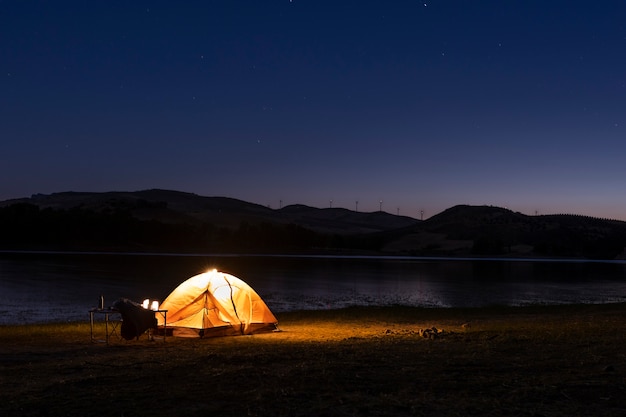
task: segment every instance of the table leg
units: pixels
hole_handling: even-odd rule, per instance
[[[94,315],[93,311],[91,311],[89,312],[90,316],[90,337],[92,344],[94,340],[93,332],[94,322]]]
[[[109,333],[108,329],[109,315],[108,313],[105,313],[105,334],[106,344],[109,345]]]

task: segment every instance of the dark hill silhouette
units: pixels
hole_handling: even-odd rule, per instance
[[[117,250],[199,252],[324,252],[396,254],[422,256],[566,257],[608,259],[623,258],[626,245],[626,222],[573,215],[553,215],[529,216],[499,207],[457,205],[424,221],[382,212],[357,212],[341,208],[315,208],[302,205],[292,205],[277,209],[226,197],[205,197],[190,193],[155,189],[135,192],[108,192],[104,193],[68,192],[46,195],[38,194],[28,198],[0,202],[0,249]]]
[[[384,249],[391,252],[403,252],[415,255],[478,256],[541,257],[564,257],[610,259],[622,257],[626,246],[626,222],[575,215],[552,215],[530,216],[499,207],[458,205],[434,216],[415,226],[386,233]]]
[[[231,198],[199,196],[195,194],[164,190],[148,190],[135,192],[114,192],[98,193],[68,192],[46,195],[38,194],[28,198],[0,202],[0,249],[143,251],[205,252],[301,252],[341,250],[377,252],[380,246],[379,238],[367,238],[370,234],[416,224],[418,220],[384,213],[358,213],[343,209],[321,209],[304,206],[290,206],[277,210]]]
[[[59,210],[83,209],[101,213],[110,213],[123,211],[131,213],[133,217],[142,220],[151,220],[173,224],[197,224],[209,221],[222,224],[227,227],[235,227],[242,221],[253,219],[265,220],[273,218],[273,211],[263,206],[235,199],[223,197],[204,197],[191,193],[166,190],[153,189],[144,191],[130,192],[106,192],[102,193],[82,192],[63,192],[46,195],[42,194],[37,194],[29,198],[7,201],[0,204],[4,206],[16,203],[24,203],[33,204],[42,209],[49,208]]]
[[[420,221],[404,216],[396,216],[385,212],[365,213],[338,208],[319,209],[303,205],[292,205],[276,210],[260,205],[226,197],[205,197],[190,193],[166,190],[153,189],[134,192],[106,192],[102,193],[72,192],[53,193],[49,195],[37,194],[29,198],[10,200],[0,203],[0,207],[21,203],[32,204],[42,209],[70,210],[78,208],[101,213],[127,212],[139,220],[150,220],[173,224],[194,224],[210,223],[220,227],[237,228],[243,222],[254,224],[266,222],[285,224],[294,224],[309,228],[317,232],[347,234],[352,234],[382,231],[412,225]]]
[[[395,229],[415,225],[421,221],[409,217],[392,215],[385,212],[357,212],[342,208],[328,208],[322,209],[314,208],[302,205],[287,206],[280,210],[280,214],[283,215],[283,219],[314,230],[343,234],[368,233]]]

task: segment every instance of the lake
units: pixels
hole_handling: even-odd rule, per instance
[[[213,255],[70,253],[18,253],[0,252],[0,324],[18,324],[57,321],[87,320],[89,309],[96,306],[100,295],[104,295],[106,307],[122,296],[138,302],[146,298],[162,300],[180,283],[191,276],[214,268],[241,278],[253,287],[274,313],[297,310],[330,309],[358,305],[384,306],[401,305],[438,308],[498,305],[520,306],[534,304],[607,303],[626,302],[626,261],[583,261],[499,259],[468,259],[396,257]]]

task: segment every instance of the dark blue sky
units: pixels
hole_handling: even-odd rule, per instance
[[[61,191],[126,191],[162,188],[240,199],[274,207],[296,203],[320,207],[342,207],[367,211],[383,210],[419,218],[422,209],[426,218],[456,204],[497,205],[528,214],[571,213],[626,219],[626,2],[620,1],[292,1],[5,1],[0,1],[0,200]]]

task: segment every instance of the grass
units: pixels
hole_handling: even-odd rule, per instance
[[[210,416],[399,416],[626,416],[626,350],[625,343],[626,304],[518,307],[498,307],[475,309],[364,308],[286,313],[279,315],[281,332],[249,336],[202,339],[180,339],[117,341],[109,346],[90,342],[88,323],[79,323],[0,327],[0,416]],[[424,338],[419,331],[434,327],[439,330],[436,338]]]

